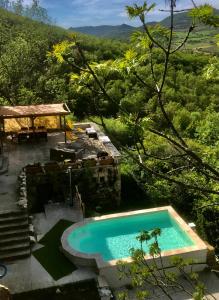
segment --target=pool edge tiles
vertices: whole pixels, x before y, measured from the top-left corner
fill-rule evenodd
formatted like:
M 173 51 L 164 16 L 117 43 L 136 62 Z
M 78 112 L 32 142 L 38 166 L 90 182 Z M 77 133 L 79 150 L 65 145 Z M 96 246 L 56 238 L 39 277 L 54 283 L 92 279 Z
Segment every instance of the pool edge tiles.
M 171 206 L 166 206 L 164 207 L 154 208 L 150 209 L 134 211 L 122 213 L 106 215 L 104 216 L 85 219 L 82 221 L 73 225 L 66 230 L 63 234 L 61 240 L 63 251 L 66 256 L 75 264 L 81 266 L 86 266 L 93 267 L 100 270 L 104 268 L 116 266 L 117 262 L 122 259 L 116 259 L 105 261 L 99 253 L 94 253 L 90 254 L 81 252 L 76 250 L 69 245 L 68 241 L 68 237 L 70 233 L 74 230 L 91 222 L 99 221 L 116 218 L 128 217 L 141 214 L 145 214 L 155 212 L 168 211 L 169 215 L 173 220 L 179 227 L 194 243 L 194 245 L 185 247 L 179 249 L 162 251 L 162 258 L 173 256 L 179 254 L 187 257 L 200 258 L 201 263 L 202 262 L 206 261 L 207 250 L 207 246 L 176 212 Z M 121 260 L 131 262 L 131 257 L 127 257 Z M 146 256 L 147 260 L 151 257 Z M 200 256 L 200 250 L 203 253 Z

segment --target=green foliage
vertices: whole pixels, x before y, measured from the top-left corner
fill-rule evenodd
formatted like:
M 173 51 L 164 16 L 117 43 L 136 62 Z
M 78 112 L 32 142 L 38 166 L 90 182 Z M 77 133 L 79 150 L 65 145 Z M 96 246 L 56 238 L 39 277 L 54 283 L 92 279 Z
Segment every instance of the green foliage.
M 218 57 L 213 57 L 209 59 L 209 63 L 204 69 L 204 75 L 203 73 L 205 79 L 217 82 L 219 81 L 219 61 Z
M 198 122 L 197 127 L 196 134 L 198 138 L 203 144 L 212 145 L 212 146 L 217 145 L 218 141 L 219 131 L 219 113 L 211 109 L 204 111 L 205 117 L 206 118 L 203 118 Z
M 133 18 L 140 17 L 140 19 L 145 20 L 145 15 L 151 11 L 155 8 L 156 4 L 154 3 L 150 5 L 148 5 L 146 1 L 145 1 L 142 6 L 135 4 L 132 6 L 126 6 L 126 9 L 128 14 L 130 18 Z
M 50 23 L 51 21 L 49 17 L 46 9 L 41 6 L 40 7 L 39 0 L 33 0 L 31 1 L 33 2 L 28 5 L 24 5 L 23 0 L 9 1 L 11 0 L 1 0 L 0 3 L 0 7 L 8 10 L 11 11 L 17 15 L 21 16 L 25 16 L 31 18 L 31 19 L 46 23 Z
M 218 229 L 219 231 L 219 205 L 214 205 L 216 199 L 214 199 L 214 203 L 212 200 L 205 201 L 201 198 L 196 205 L 196 209 L 195 210 L 199 232 L 204 238 L 208 240 L 210 244 L 214 245 L 218 250 L 219 248 L 219 237 L 218 239 L 219 234 Z
M 196 7 L 190 11 L 190 15 L 193 19 L 195 23 L 196 19 L 198 19 L 198 20 L 206 25 L 215 26 L 215 27 L 219 26 L 219 17 L 214 15 L 214 11 L 212 7 L 210 5 L 206 4 L 198 7 Z
M 159 27 L 154 29 L 148 27 L 149 33 L 136 32 L 129 50 L 125 52 L 123 57 L 115 60 L 103 61 L 95 60 L 91 61 L 91 57 L 83 47 L 83 43 L 79 42 L 80 47 L 74 47 L 70 53 L 64 53 L 62 65 L 68 64 L 72 66 L 70 86 L 73 97 L 72 106 L 80 118 L 83 113 L 101 115 L 114 143 L 119 140 L 118 146 L 132 146 L 128 153 L 141 161 L 144 166 L 144 171 L 137 163 L 134 168 L 126 163 L 126 167 L 141 187 L 147 191 L 147 195 L 153 205 L 162 205 L 171 204 L 175 206 L 189 218 L 196 218 L 194 202 L 204 196 L 200 192 L 184 188 L 188 186 L 201 187 L 206 190 L 215 188 L 215 180 L 209 180 L 208 175 L 201 173 L 199 164 L 192 164 L 190 158 L 179 148 L 172 146 L 171 138 L 177 139 L 169 125 L 171 121 L 174 127 L 194 154 L 200 156 L 204 163 L 214 167 L 218 167 L 218 144 L 216 139 L 218 134 L 217 109 L 219 104 L 217 95 L 219 94 L 217 80 L 206 79 L 203 75 L 209 67 L 209 56 L 200 54 L 194 55 L 188 52 L 176 52 L 171 56 L 166 74 L 165 84 L 162 93 L 162 99 L 167 117 L 164 113 L 156 95 L 155 80 L 159 88 L 162 83 L 165 61 L 166 44 L 169 31 Z M 144 24 L 145 16 L 150 9 L 146 3 L 141 6 L 136 5 L 128 9 L 131 17 L 139 16 Z M 171 176 L 172 182 L 166 181 L 165 177 Z M 177 46 L 172 43 L 172 50 Z M 173 182 L 181 182 L 175 186 Z M 80 51 L 85 54 L 82 58 Z M 152 60 L 153 72 L 150 65 Z M 153 134 L 158 131 L 162 134 Z M 160 174 L 156 176 L 151 174 Z
M 1 103 L 10 104 L 20 104 L 39 103 L 71 101 L 68 106 L 75 109 L 78 116 L 89 110 L 89 105 L 87 111 L 87 103 L 90 99 L 90 93 L 84 90 L 84 95 L 79 94 L 69 83 L 72 75 L 72 70 L 67 64 L 63 62 L 62 53 L 65 53 L 70 58 L 73 44 L 71 40 L 71 35 L 68 31 L 58 27 L 45 24 L 20 16 L 20 13 L 14 14 L 5 10 L 0 8 L 0 91 Z M 118 41 L 111 41 L 83 36 L 78 36 L 83 45 L 83 49 L 90 61 L 98 61 L 108 59 L 115 59 L 127 49 L 127 45 Z M 109 88 L 118 95 L 120 89 L 112 86 Z M 36 0 L 32 5 L 37 9 L 39 4 Z M 84 102 L 84 106 L 75 102 L 75 98 L 81 102 Z M 18 8 L 19 5 L 18 1 L 13 3 Z M 56 59 L 58 54 L 58 64 Z
M 196 290 L 193 294 L 193 299 L 196 300 L 202 300 L 204 298 L 205 290 L 204 285 L 200 283 L 200 284 L 196 286 Z
M 67 36 L 67 32 L 60 28 L 39 23 L 20 16 L 17 16 L 0 8 L 0 13 L 1 17 L 0 22 L 0 35 L 1 39 L 0 46 L 0 94 L 9 104 L 38 102 L 42 102 L 45 100 L 41 96 L 41 89 L 38 89 L 38 81 L 41 75 L 44 74 L 48 66 L 45 62 L 47 52 L 54 43 L 56 43 Z M 27 99 L 31 93 L 32 97 L 26 102 L 26 97 Z M 18 99 L 21 93 L 24 99 Z M 26 89 L 28 95 L 23 95 Z
M 162 252 L 159 246 L 158 240 L 158 236 L 162 235 L 162 229 L 156 228 L 150 231 L 142 230 L 136 238 L 139 242 L 139 248 L 135 249 L 134 248 L 130 249 L 132 261 L 128 263 L 124 260 L 118 262 L 117 266 L 120 278 L 120 279 L 129 278 L 131 282 L 131 286 L 135 288 L 136 299 L 145 299 L 150 296 L 151 288 L 157 288 L 161 291 L 163 296 L 167 296 L 170 299 L 174 299 L 174 293 L 179 292 L 183 292 L 189 296 L 193 295 L 193 299 L 203 299 L 205 295 L 205 289 L 203 285 L 200 281 L 197 273 L 193 272 L 192 267 L 195 262 L 191 259 L 183 259 L 182 257 L 178 256 L 171 257 L 169 265 L 175 269 L 172 273 L 165 265 L 163 261 Z M 118 294 L 119 299 L 131 299 L 127 290 Z M 147 254 L 143 249 L 143 244 L 145 243 L 150 247 Z M 180 282 L 181 274 L 186 281 L 186 286 Z M 187 286 L 188 282 L 190 287 L 189 289 Z
M 119 147 L 125 146 L 131 154 L 144 163 L 145 169 L 141 169 L 137 163 L 125 158 L 122 167 L 122 171 L 127 183 L 131 174 L 139 187 L 147 193 L 146 201 L 137 201 L 136 206 L 155 206 L 171 204 L 186 216 L 198 222 L 200 232 L 218 247 L 218 243 L 214 241 L 213 236 L 216 232 L 217 221 L 213 220 L 214 225 L 204 221 L 202 217 L 203 210 L 198 214 L 195 203 L 206 197 L 201 192 L 193 191 L 185 188 L 184 184 L 191 184 L 213 189 L 217 188 L 215 181 L 200 173 L 199 165 L 192 166 L 189 159 L 184 156 L 165 139 L 155 134 L 151 130 L 158 131 L 168 137 L 172 137 L 172 132 L 157 100 L 154 77 L 160 85 L 164 69 L 163 65 L 165 60 L 162 50 L 155 47 L 148 35 L 140 30 L 134 36 L 129 44 L 116 41 L 94 38 L 83 35 L 72 36 L 68 31 L 57 27 L 43 24 L 20 16 L 21 3 L 16 1 L 17 16 L 0 8 L 0 104 L 19 104 L 67 102 L 75 117 L 81 119 L 87 116 L 101 124 L 99 116 L 102 115 L 112 141 Z M 213 167 L 218 168 L 219 154 L 219 146 L 218 142 L 219 126 L 218 119 L 219 97 L 218 73 L 219 68 L 218 57 L 185 50 L 183 46 L 182 50 L 171 55 L 165 84 L 163 91 L 163 100 L 168 117 L 192 151 Z M 169 30 L 160 26 L 149 27 L 151 37 L 165 46 L 167 41 Z M 127 7 L 131 17 L 140 16 L 143 22 L 152 8 L 145 3 L 141 6 Z M 198 11 L 193 11 L 194 18 L 206 22 L 212 17 L 212 9 L 206 6 Z M 183 184 L 176 185 L 152 174 L 153 172 L 166 176 L 170 176 L 174 180 L 180 180 Z M 107 97 L 88 69 L 88 63 L 109 97 Z M 178 33 L 174 37 L 172 46 L 173 50 L 178 44 L 178 39 L 184 38 L 183 33 Z M 75 43 L 75 38 L 85 56 L 84 62 Z M 152 59 L 154 72 L 152 76 L 150 63 Z M 208 202 L 215 201 L 214 196 L 209 196 Z

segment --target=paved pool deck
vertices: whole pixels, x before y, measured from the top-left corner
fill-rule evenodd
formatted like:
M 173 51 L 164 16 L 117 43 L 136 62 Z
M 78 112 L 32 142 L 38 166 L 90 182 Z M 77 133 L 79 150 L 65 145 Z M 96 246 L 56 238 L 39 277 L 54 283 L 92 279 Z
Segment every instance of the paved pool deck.
M 81 268 L 76 270 L 69 275 L 62 278 L 56 281 L 51 277 L 35 258 L 32 254 L 31 257 L 26 259 L 16 261 L 16 262 L 7 265 L 8 271 L 7 275 L 2 279 L 1 278 L 1 283 L 9 288 L 12 294 L 16 294 L 18 293 L 47 288 L 52 287 L 57 287 L 61 286 L 65 284 L 77 282 L 86 280 L 96 278 L 96 276 L 91 270 Z

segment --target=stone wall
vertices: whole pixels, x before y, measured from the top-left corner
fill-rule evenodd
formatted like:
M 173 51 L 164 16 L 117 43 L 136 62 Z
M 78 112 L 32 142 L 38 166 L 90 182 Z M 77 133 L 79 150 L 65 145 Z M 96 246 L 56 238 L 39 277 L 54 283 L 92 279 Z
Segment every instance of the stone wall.
M 47 164 L 37 164 L 25 167 L 24 170 L 26 174 L 28 207 L 29 211 L 33 213 L 43 211 L 43 206 L 49 202 L 62 202 L 71 203 L 70 198 L 70 182 L 71 180 L 72 191 L 72 195 L 74 198 L 75 188 L 76 184 L 87 209 L 95 209 L 95 207 L 112 209 L 120 205 L 121 181 L 118 165 L 113 163 L 109 165 L 101 165 L 89 166 L 89 164 L 79 166 L 70 164 L 58 163 L 49 163 Z

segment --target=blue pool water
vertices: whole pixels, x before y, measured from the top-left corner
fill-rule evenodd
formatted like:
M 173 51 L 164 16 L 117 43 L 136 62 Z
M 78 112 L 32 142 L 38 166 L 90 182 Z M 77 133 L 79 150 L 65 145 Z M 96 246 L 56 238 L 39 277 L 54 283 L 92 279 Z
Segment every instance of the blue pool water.
M 93 221 L 72 231 L 67 238 L 69 245 L 77 251 L 89 254 L 96 253 L 100 253 L 104 261 L 106 261 L 128 257 L 130 256 L 129 248 L 139 248 L 140 245 L 136 238 L 140 231 L 145 230 L 151 230 L 155 228 L 161 228 L 161 235 L 158 240 L 161 250 L 172 250 L 194 245 L 194 243 L 190 238 L 180 227 L 169 214 L 168 211 L 160 211 L 151 213 L 141 214 L 98 221 Z M 143 249 L 147 252 L 149 247 L 145 244 Z M 153 241 L 149 241 L 150 244 Z

